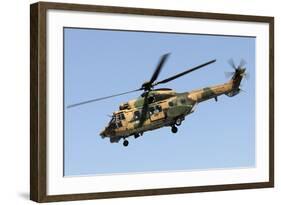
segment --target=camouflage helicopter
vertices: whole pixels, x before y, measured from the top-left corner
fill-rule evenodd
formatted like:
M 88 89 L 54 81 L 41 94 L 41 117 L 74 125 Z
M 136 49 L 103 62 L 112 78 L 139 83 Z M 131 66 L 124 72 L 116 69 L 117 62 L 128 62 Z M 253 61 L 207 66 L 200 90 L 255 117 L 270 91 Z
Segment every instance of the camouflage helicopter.
M 155 86 L 167 83 L 178 78 L 201 68 L 215 62 L 217 60 L 212 60 L 160 81 L 156 81 L 160 73 L 163 66 L 168 58 L 169 54 L 165 54 L 161 58 L 150 80 L 143 83 L 141 87 L 137 89 L 109 96 L 94 99 L 74 104 L 68 106 L 68 108 L 75 107 L 81 105 L 127 94 L 139 91 L 143 91 L 140 97 L 129 101 L 120 105 L 118 111 L 113 112 L 111 119 L 107 126 L 100 132 L 101 138 L 109 138 L 111 143 L 117 143 L 123 138 L 123 145 L 126 147 L 129 143 L 126 138 L 133 136 L 136 138 L 143 135 L 144 132 L 154 130 L 166 126 L 170 126 L 172 133 L 177 133 L 178 129 L 177 127 L 181 125 L 187 115 L 193 113 L 198 103 L 214 98 L 216 102 L 219 96 L 223 94 L 232 97 L 236 95 L 241 91 L 240 86 L 241 81 L 246 74 L 246 69 L 242 66 L 246 63 L 241 61 L 239 66 L 236 67 L 232 59 L 230 62 L 235 71 L 229 74 L 233 77 L 226 83 L 186 92 L 178 93 L 169 88 L 162 88 L 154 89 Z

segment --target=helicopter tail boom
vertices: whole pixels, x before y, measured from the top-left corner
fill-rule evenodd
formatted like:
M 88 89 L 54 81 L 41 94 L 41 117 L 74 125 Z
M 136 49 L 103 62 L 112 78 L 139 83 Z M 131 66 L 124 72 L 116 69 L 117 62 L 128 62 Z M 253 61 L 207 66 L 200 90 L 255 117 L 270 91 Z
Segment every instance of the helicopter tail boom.
M 190 92 L 187 97 L 198 103 L 204 101 L 214 98 L 216 101 L 217 99 L 217 97 L 223 94 L 226 94 L 232 91 L 232 84 L 231 82 L 227 82 L 229 83 L 221 84 L 217 85 L 203 88 L 204 89 L 195 90 Z

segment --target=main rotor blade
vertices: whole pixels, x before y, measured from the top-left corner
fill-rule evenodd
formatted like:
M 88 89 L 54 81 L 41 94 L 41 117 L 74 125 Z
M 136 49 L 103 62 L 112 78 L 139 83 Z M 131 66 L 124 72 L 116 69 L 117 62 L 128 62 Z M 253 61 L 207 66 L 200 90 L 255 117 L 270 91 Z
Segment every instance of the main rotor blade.
M 173 76 L 163 80 L 155 83 L 155 84 L 152 85 L 154 86 L 159 84 L 163 84 L 173 80 L 187 74 L 203 67 L 215 62 L 216 61 L 215 59 L 210 61 L 209 61 L 205 63 L 195 67 L 191 69 L 189 69 L 183 72 L 177 74 Z
M 151 85 L 158 77 L 163 67 L 163 66 L 167 59 L 170 54 L 171 53 L 166 53 L 168 54 L 164 54 L 161 58 L 158 64 L 158 65 L 155 70 L 149 82 L 150 82 Z
M 129 91 L 113 95 L 102 97 L 98 98 L 85 101 L 69 105 L 69 106 L 66 107 L 69 108 L 70 108 L 85 104 L 94 102 L 110 98 L 119 96 L 135 92 L 139 91 L 142 89 L 138 89 L 130 91 Z

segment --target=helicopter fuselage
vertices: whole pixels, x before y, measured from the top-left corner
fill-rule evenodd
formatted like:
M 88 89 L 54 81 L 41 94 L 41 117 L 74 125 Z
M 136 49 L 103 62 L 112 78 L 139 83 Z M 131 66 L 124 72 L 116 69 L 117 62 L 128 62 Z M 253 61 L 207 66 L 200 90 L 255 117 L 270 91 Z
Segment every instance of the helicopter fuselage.
M 120 105 L 120 109 L 113 113 L 112 119 L 108 125 L 100 134 L 103 138 L 108 137 L 110 138 L 110 142 L 119 142 L 120 139 L 134 135 L 136 138 L 143 134 L 144 132 L 157 129 L 166 126 L 171 126 L 174 133 L 177 132 L 177 128 L 185 118 L 186 115 L 193 113 L 198 103 L 214 98 L 216 101 L 218 96 L 225 94 L 229 96 L 233 96 L 239 93 L 239 85 L 242 78 L 240 75 L 240 79 L 232 79 L 226 83 L 200 89 L 189 92 L 177 93 L 170 89 L 158 89 L 149 92 L 147 96 L 143 95 L 139 98 Z

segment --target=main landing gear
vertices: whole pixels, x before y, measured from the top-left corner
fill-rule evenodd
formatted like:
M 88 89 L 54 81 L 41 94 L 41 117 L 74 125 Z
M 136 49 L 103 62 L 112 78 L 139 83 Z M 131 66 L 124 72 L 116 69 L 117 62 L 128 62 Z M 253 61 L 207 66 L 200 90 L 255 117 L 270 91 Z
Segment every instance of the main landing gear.
M 175 125 L 180 126 L 183 120 L 182 118 L 177 118 L 175 122 Z
M 123 145 L 125 147 L 127 147 L 129 145 L 129 141 L 125 139 L 124 138 Z
M 178 117 L 175 121 L 173 125 L 172 124 L 171 129 L 172 133 L 177 133 L 178 132 L 178 128 L 175 126 L 180 126 L 181 125 L 183 120 L 185 119 L 181 117 Z
M 178 129 L 174 124 L 171 128 L 172 133 L 177 133 Z

